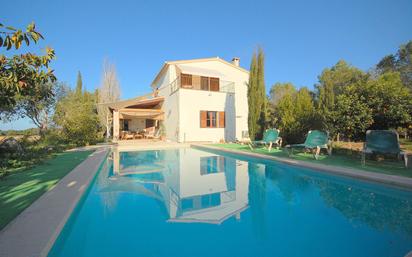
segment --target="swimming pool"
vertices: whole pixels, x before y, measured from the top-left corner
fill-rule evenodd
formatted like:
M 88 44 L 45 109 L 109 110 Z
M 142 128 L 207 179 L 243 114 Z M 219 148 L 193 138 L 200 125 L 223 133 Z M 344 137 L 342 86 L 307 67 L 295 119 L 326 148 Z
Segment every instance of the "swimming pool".
M 320 173 L 275 162 L 216 152 L 203 151 L 191 148 L 127 152 L 113 151 L 78 205 L 49 253 L 49 257 L 82 256 L 242 256 L 318 256 L 369 256 L 402 257 L 412 250 L 412 192 Z

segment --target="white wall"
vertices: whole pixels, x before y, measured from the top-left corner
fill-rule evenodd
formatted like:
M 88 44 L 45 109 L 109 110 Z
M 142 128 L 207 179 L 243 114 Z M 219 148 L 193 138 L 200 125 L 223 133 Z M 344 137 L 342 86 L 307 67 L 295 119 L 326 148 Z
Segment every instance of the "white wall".
M 209 141 L 218 142 L 222 139 L 229 141 L 233 141 L 235 137 L 234 99 L 234 95 L 221 92 L 215 92 L 187 89 L 181 89 L 178 91 L 180 102 L 180 115 L 180 135 L 179 142 L 192 141 Z M 200 111 L 225 111 L 226 128 L 200 128 Z
M 248 113 L 247 90 L 247 83 L 249 78 L 249 74 L 236 68 L 216 60 L 211 61 L 187 63 L 185 65 L 212 70 L 216 70 L 223 74 L 221 80 L 230 81 L 235 83 L 235 94 L 234 98 L 226 97 L 227 93 L 202 91 L 198 90 L 180 89 L 179 101 L 180 107 L 180 141 L 207 141 L 218 141 L 221 139 L 228 141 L 233 141 L 236 139 L 242 139 L 242 131 L 248 131 Z M 199 110 L 222 111 L 226 111 L 226 130 L 215 128 L 204 128 L 200 129 Z M 183 136 L 186 132 L 186 137 Z
M 211 70 L 215 70 L 223 74 L 220 80 L 230 81 L 235 83 L 235 95 L 221 92 L 213 92 L 197 90 L 181 89 L 171 95 L 170 83 L 177 78 L 176 65 L 169 65 L 166 71 L 158 81 L 156 86 L 160 88 L 159 95 L 165 97 L 165 101 L 162 108 L 165 114 L 166 139 L 182 142 L 187 141 L 212 141 L 217 142 L 222 139 L 229 141 L 233 141 L 236 139 L 242 139 L 242 131 L 248 131 L 248 122 L 247 84 L 249 77 L 248 73 L 216 60 L 212 61 L 185 63 L 187 65 Z M 226 124 L 226 128 L 200 128 L 200 110 L 209 111 L 225 111 Z
M 169 67 L 163 75 L 156 86 L 159 90 L 159 96 L 165 97 L 165 100 L 163 104 L 162 109 L 164 112 L 164 124 L 166 132 L 166 139 L 173 141 L 178 141 L 179 133 L 179 107 L 178 94 L 174 94 L 170 95 L 171 90 L 170 87 L 170 83 L 176 79 L 176 74 L 175 67 Z
M 216 174 L 201 175 L 200 166 L 201 168 L 201 158 L 203 157 L 218 156 L 214 154 L 193 149 L 189 149 L 189 151 L 184 151 L 182 148 L 180 155 L 180 164 L 179 197 L 184 198 L 220 192 L 224 192 L 228 190 L 226 185 L 225 174 L 224 172 L 214 173 Z
M 228 158 L 226 160 L 225 172 L 214 173 L 214 174 L 201 175 L 201 158 L 204 157 L 218 156 L 214 154 L 190 148 L 179 148 L 179 154 L 178 165 L 174 164 L 165 177 L 165 183 L 169 190 L 175 194 L 175 202 L 166 202 L 171 199 L 171 194 L 165 190 L 162 194 L 165 199 L 165 204 L 168 206 L 170 218 L 174 219 L 207 221 L 216 222 L 221 221 L 230 215 L 239 213 L 248 206 L 249 181 L 248 170 L 248 163 L 241 161 Z M 188 211 L 182 216 L 178 217 L 176 212 L 177 208 L 176 203 L 183 198 L 195 197 L 212 194 L 213 193 L 221 193 L 221 205 L 198 210 Z M 229 189 L 235 191 L 229 191 L 227 183 L 229 172 L 235 172 L 235 188 Z M 176 159 L 172 160 L 168 163 L 174 163 Z
M 216 70 L 223 74 L 224 74 L 223 80 L 235 82 L 235 115 L 234 119 L 236 120 L 235 125 L 235 136 L 237 139 L 241 139 L 242 131 L 244 130 L 248 130 L 248 113 L 247 90 L 247 83 L 249 78 L 249 74 L 236 68 L 216 60 L 217 61 L 197 62 L 189 64 L 194 67 L 197 67 Z

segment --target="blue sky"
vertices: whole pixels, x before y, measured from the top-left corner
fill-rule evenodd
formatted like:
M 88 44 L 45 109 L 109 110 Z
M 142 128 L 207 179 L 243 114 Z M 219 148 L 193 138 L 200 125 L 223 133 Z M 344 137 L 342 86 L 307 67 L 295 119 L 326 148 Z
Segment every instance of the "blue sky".
M 364 70 L 373 66 L 385 55 L 395 52 L 399 45 L 412 39 L 412 0 L 320 1 L 217 1 L 213 0 L 203 1 L 76 1 L 13 0 L 2 2 L 0 12 L 0 23 L 22 28 L 33 21 L 46 39 L 32 50 L 34 51 L 47 45 L 55 49 L 57 58 L 52 65 L 59 80 L 74 87 L 77 71 L 82 72 L 84 86 L 93 91 L 100 83 L 103 59 L 107 58 L 116 65 L 121 86 L 122 98 L 127 98 L 148 92 L 150 83 L 165 61 L 217 56 L 229 60 L 235 56 L 240 57 L 242 66 L 248 69 L 253 51 L 258 45 L 262 47 L 266 54 L 265 76 L 267 89 L 276 82 L 291 82 L 298 86 L 307 86 L 311 88 L 317 81 L 317 77 L 324 68 L 333 66 L 340 58 Z M 0 124 L 0 129 L 21 129 L 34 126 L 26 120 L 21 120 L 6 124 Z

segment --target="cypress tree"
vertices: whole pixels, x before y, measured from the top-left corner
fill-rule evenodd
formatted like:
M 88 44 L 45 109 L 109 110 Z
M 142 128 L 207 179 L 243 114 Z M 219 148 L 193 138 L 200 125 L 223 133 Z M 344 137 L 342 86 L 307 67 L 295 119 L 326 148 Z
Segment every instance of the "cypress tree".
M 261 137 L 265 128 L 267 113 L 267 105 L 265 85 L 264 78 L 264 55 L 263 51 L 260 47 L 258 50 L 258 55 L 254 51 L 252 58 L 250 69 L 249 77 L 248 90 L 248 96 L 249 114 L 248 119 L 249 133 L 249 137 L 253 140 Z
M 79 71 L 77 76 L 77 80 L 75 92 L 77 95 L 81 95 L 82 93 L 82 77 L 80 71 Z
M 253 53 L 250 68 L 248 87 L 248 108 L 249 106 L 248 118 L 249 136 L 251 140 L 254 140 L 258 129 L 257 127 L 257 123 L 259 115 L 259 109 L 257 100 L 258 96 L 257 89 L 257 60 L 256 53 Z
M 267 104 L 266 97 L 266 93 L 264 77 L 264 54 L 262 48 L 258 48 L 257 67 L 257 92 L 258 96 L 256 105 L 257 104 L 259 112 L 258 121 L 258 127 L 255 135 L 261 138 L 265 129 L 266 124 Z

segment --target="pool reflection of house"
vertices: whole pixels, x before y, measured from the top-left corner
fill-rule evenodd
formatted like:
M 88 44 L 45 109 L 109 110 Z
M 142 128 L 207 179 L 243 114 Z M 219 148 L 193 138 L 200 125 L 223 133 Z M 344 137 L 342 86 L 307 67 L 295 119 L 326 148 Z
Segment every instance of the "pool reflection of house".
M 132 183 L 139 188 L 139 193 L 144 193 L 162 201 L 169 215 L 169 222 L 198 222 L 218 224 L 233 216 L 240 220 L 240 213 L 248 207 L 248 193 L 249 179 L 246 162 L 201 151 L 185 148 L 163 151 L 129 152 L 113 151 L 113 179 L 127 181 L 127 185 Z

